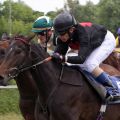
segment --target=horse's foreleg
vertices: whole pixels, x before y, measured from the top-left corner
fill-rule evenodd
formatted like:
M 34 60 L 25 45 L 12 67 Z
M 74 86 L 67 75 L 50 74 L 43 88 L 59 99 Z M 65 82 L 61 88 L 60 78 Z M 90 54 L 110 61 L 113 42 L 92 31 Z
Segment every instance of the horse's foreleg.
M 35 120 L 48 120 L 48 116 L 49 118 L 48 114 L 43 112 L 41 107 L 42 107 L 40 103 L 39 98 L 38 98 L 36 102 L 35 111 Z
M 21 112 L 25 120 L 35 120 L 34 111 L 35 109 L 36 99 L 20 99 L 20 103 L 19 104 Z

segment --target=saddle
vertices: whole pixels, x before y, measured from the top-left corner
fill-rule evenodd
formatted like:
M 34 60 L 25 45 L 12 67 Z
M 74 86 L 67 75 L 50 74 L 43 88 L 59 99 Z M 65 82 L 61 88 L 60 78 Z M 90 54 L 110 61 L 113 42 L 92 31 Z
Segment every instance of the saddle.
M 65 65 L 63 65 L 63 67 L 61 71 L 61 76 L 62 76 L 60 80 L 60 82 L 71 85 L 76 86 L 83 86 L 82 80 L 81 82 L 80 79 L 82 76 L 80 73 L 81 72 L 76 69 L 78 68 L 75 69 L 72 67 Z M 69 79 L 66 79 L 67 78 Z
M 96 81 L 92 75 L 88 72 L 87 71 L 83 71 L 83 70 L 79 68 L 81 67 L 75 66 L 70 66 L 64 65 L 63 68 L 64 72 L 62 72 L 62 78 L 60 80 L 61 82 L 67 84 L 77 86 L 83 86 L 83 84 L 81 80 L 79 79 L 82 78 L 84 76 L 93 88 L 98 94 L 102 100 L 102 101 L 106 101 L 106 95 L 107 91 L 105 87 Z M 111 76 L 113 83 L 114 81 L 117 86 L 120 93 L 120 76 Z M 111 101 L 107 101 L 107 104 L 113 104 L 120 103 L 120 99 L 116 99 L 118 100 Z M 69 76 L 71 77 L 68 78 L 68 76 Z M 67 76 L 68 79 L 66 79 Z

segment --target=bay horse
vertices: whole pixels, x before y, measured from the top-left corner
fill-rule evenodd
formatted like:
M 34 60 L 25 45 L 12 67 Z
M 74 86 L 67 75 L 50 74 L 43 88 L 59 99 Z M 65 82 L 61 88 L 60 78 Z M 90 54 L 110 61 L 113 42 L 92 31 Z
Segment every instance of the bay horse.
M 24 71 L 26 72 L 22 72 L 16 77 L 14 79 L 16 82 L 18 88 L 19 94 L 19 104 L 20 110 L 25 120 L 35 120 L 34 114 L 36 102 L 38 96 L 37 93 L 37 89 L 33 79 L 29 71 Z M 0 64 L 1 64 L 5 56 L 5 54 L 6 50 L 11 42 L 11 40 L 3 40 L 1 41 L 0 42 Z M 7 82 L 5 82 L 1 81 L 0 84 L 5 86 L 6 84 L 7 86 Z
M 110 65 L 114 67 L 120 71 L 120 52 L 118 52 L 118 49 L 120 49 L 120 48 L 117 48 L 109 55 L 109 57 L 102 63 Z
M 0 43 L 0 65 L 2 63 L 4 55 L 5 55 L 5 51 L 9 45 L 10 43 L 10 41 L 8 40 L 3 40 L 5 41 L 1 40 Z M 7 83 L 4 84 L 3 82 L 0 82 L 0 86 L 4 86 L 3 85 L 5 86 L 9 84 Z
M 102 102 L 100 98 L 88 82 L 82 73 L 74 68 L 73 68 L 66 66 L 63 67 L 63 65 L 54 61 L 52 61 L 50 55 L 44 51 L 42 47 L 35 44 L 29 44 L 29 40 L 21 39 L 17 40 L 14 40 L 10 45 L 7 51 L 3 61 L 1 65 L 0 66 L 0 79 L 4 78 L 5 82 L 6 81 L 10 78 L 16 76 L 22 72 L 29 71 L 34 79 L 35 82 L 38 90 L 40 108 L 37 105 L 36 108 L 38 108 L 38 112 L 36 109 L 36 120 L 96 120 Z M 116 104 L 118 105 L 110 105 L 108 106 L 105 114 L 104 115 L 104 120 L 120 120 L 120 104 Z M 45 115 L 41 119 L 39 116 L 39 111 L 41 111 L 41 109 L 43 110 Z M 101 120 L 103 119 L 98 119 Z

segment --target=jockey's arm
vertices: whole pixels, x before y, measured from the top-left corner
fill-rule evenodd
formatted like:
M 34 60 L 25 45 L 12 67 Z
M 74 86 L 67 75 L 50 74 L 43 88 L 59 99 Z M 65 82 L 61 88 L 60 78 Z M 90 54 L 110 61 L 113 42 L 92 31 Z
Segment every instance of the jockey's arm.
M 68 44 L 63 42 L 62 41 L 58 39 L 58 42 L 54 51 L 54 53 L 58 53 L 62 55 L 66 55 L 68 48 Z

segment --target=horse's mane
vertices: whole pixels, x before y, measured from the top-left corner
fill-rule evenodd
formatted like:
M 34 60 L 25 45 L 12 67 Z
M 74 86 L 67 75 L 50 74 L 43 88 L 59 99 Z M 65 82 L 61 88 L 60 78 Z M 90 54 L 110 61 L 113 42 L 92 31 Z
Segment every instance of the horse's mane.
M 44 49 L 40 44 L 36 43 L 32 43 L 31 46 L 31 51 L 35 53 L 37 56 L 41 56 L 42 55 L 44 57 L 48 57 L 50 55 L 46 52 L 45 51 Z

